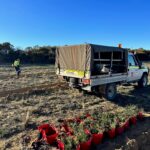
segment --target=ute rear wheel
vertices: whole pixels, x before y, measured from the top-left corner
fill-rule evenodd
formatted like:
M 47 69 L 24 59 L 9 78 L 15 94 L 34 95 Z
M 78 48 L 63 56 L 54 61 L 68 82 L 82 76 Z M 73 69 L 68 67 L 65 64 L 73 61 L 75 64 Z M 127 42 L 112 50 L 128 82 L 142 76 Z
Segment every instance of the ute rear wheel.
M 148 75 L 147 74 L 143 74 L 143 75 L 139 82 L 138 81 L 138 86 L 142 88 L 147 87 L 148 83 Z
M 110 83 L 112 84 L 108 84 L 104 86 L 102 86 L 99 88 L 99 92 L 103 95 L 103 97 L 109 100 L 114 100 L 116 98 L 117 92 L 117 88 L 115 83 Z

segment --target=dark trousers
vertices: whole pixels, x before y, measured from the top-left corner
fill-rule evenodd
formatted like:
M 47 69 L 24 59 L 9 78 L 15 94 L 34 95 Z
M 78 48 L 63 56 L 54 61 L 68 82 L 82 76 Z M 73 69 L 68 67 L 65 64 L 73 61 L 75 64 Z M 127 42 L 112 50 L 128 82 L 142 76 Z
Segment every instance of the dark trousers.
M 18 78 L 21 72 L 20 67 L 18 66 L 16 67 L 15 68 L 16 71 Z

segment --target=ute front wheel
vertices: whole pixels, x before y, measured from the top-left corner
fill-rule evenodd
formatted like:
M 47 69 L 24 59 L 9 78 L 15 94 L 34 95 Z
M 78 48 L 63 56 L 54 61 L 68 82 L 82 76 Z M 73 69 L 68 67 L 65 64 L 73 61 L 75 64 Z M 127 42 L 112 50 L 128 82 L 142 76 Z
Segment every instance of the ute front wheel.
M 147 74 L 143 74 L 143 75 L 139 82 L 138 81 L 138 86 L 142 88 L 147 87 L 148 83 L 148 75 Z

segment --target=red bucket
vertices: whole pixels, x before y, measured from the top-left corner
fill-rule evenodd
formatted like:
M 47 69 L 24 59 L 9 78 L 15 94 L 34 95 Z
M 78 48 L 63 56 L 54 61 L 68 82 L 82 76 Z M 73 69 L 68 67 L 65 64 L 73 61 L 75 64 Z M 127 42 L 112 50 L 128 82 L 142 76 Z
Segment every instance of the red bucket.
M 49 128 L 47 130 L 43 130 L 43 132 L 42 130 L 43 138 L 47 143 L 52 144 L 56 139 L 58 135 L 58 133 L 55 127 L 49 125 Z
M 134 125 L 136 125 L 137 121 L 137 118 L 134 116 L 130 118 L 130 123 Z
M 120 135 L 121 134 L 124 132 L 124 126 L 119 126 L 121 127 L 117 127 L 116 130 L 116 134 Z
M 58 146 L 57 146 L 59 150 L 65 150 L 65 148 L 64 144 L 61 140 L 57 140 L 57 142 Z
M 41 134 L 42 132 L 42 136 L 44 131 L 47 133 L 49 131 L 50 125 L 48 124 L 44 124 L 40 126 L 39 125 L 38 129 L 40 132 Z
M 78 145 L 76 150 L 90 150 L 91 146 L 91 139 L 88 140 L 88 141 L 81 143 Z
M 125 125 L 123 125 L 125 130 L 129 128 L 129 120 L 128 120 L 123 124 Z
M 96 145 L 97 145 L 101 143 L 103 139 L 103 133 L 98 133 L 100 134 L 92 134 L 92 143 Z
M 139 120 L 143 120 L 144 118 L 143 113 L 141 112 L 139 112 L 137 116 L 137 117 Z
M 116 133 L 116 129 L 114 128 L 112 128 L 112 129 L 108 131 L 108 136 L 111 140 L 112 139 L 115 137 Z
M 73 130 L 66 124 L 65 123 L 62 127 L 64 128 L 66 133 L 69 135 L 73 135 Z

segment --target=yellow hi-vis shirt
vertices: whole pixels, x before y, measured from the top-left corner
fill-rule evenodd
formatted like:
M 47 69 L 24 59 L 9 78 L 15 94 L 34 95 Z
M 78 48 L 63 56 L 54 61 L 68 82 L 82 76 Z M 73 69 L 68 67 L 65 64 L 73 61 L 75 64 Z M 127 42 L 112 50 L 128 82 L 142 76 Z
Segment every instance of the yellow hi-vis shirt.
M 20 61 L 17 60 L 13 62 L 15 63 L 13 64 L 15 68 L 16 67 L 20 66 Z

